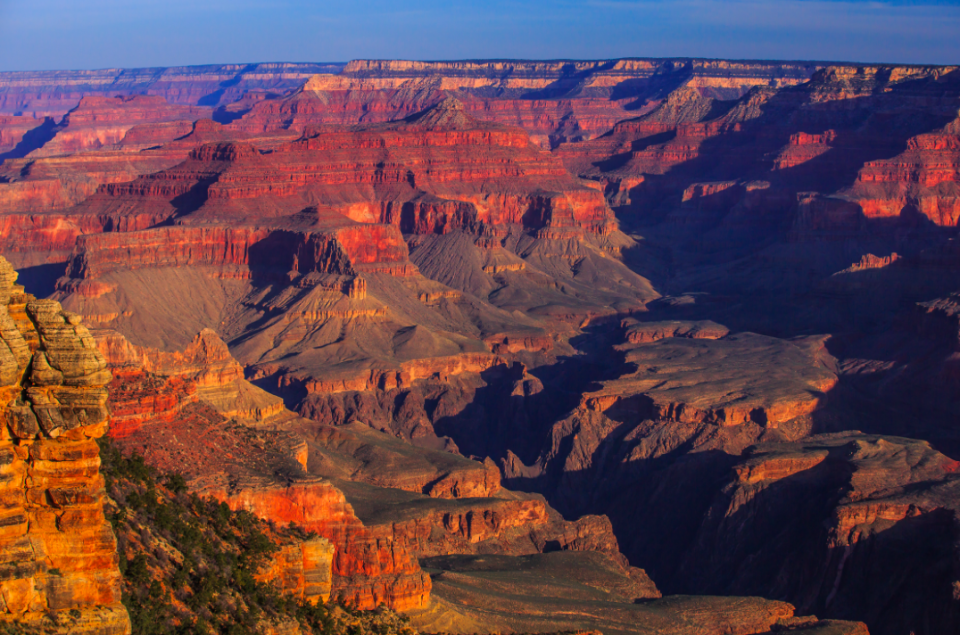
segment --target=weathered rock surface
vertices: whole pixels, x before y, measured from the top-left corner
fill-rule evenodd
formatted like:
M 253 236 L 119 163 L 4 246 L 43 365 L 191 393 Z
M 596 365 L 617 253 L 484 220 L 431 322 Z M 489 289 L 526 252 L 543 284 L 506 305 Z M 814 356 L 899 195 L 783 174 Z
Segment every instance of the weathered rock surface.
M 824 346 L 823 339 L 800 340 L 792 343 L 750 333 L 744 333 L 700 341 L 696 338 L 674 337 L 626 349 L 625 362 L 636 367 L 635 373 L 604 383 L 602 389 L 584 394 L 581 408 L 603 412 L 612 409 L 636 412 L 638 416 L 684 423 L 710 423 L 720 426 L 734 426 L 750 422 L 769 428 L 812 412 L 820 405 L 823 395 L 835 386 L 837 378 L 818 357 Z
M 677 321 L 655 322 L 644 322 L 629 318 L 622 322 L 625 332 L 626 342 L 630 344 L 639 344 L 648 343 L 668 338 L 709 339 L 713 340 L 722 338 L 729 334 L 729 329 L 722 325 L 710 321 L 694 322 Z
M 375 539 L 356 517 L 340 491 L 328 482 L 310 477 L 306 470 L 308 449 L 302 436 L 275 428 L 295 417 L 284 409 L 282 401 L 249 384 L 223 342 L 212 331 L 204 331 L 184 351 L 169 353 L 136 347 L 114 332 L 99 332 L 96 340 L 117 377 L 111 391 L 111 406 L 118 414 L 109 434 L 120 447 L 139 451 L 152 466 L 182 473 L 201 492 L 219 497 L 236 509 L 244 509 L 281 524 L 292 522 L 327 539 L 337 552 L 329 554 L 324 544 L 303 543 L 282 551 L 270 572 L 293 592 L 309 597 L 332 594 L 362 608 L 375 608 L 380 602 L 399 610 L 421 605 L 429 599 L 429 580 L 403 546 L 390 537 Z
M 44 620 L 64 621 L 75 633 L 130 633 L 130 620 L 120 601 L 120 575 L 114 534 L 103 513 L 104 481 L 99 472 L 99 448 L 94 440 L 105 433 L 108 425 L 107 389 L 111 376 L 91 336 L 75 314 L 65 313 L 57 302 L 35 299 L 14 283 L 17 275 L 7 260 L 0 257 L 0 389 L 3 393 L 2 464 L 3 531 L 0 535 L 3 574 L 0 578 L 0 620 L 42 626 Z
M 363 526 L 342 494 L 328 482 L 319 480 L 315 482 L 299 482 L 285 488 L 270 483 L 265 487 L 243 485 L 230 491 L 212 492 L 233 508 L 246 510 L 281 523 L 293 522 L 309 531 L 314 531 L 331 541 L 336 548 L 333 561 L 333 596 L 359 608 L 370 609 L 382 604 L 398 610 L 407 610 L 428 604 L 431 585 L 430 577 L 421 571 L 419 564 L 402 542 L 388 536 L 380 537 Z

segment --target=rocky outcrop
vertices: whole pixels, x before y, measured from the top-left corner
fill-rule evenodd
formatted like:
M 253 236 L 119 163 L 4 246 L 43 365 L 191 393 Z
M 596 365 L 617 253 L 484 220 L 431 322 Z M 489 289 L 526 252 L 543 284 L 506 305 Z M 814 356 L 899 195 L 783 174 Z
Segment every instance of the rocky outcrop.
M 739 593 L 764 588 L 797 604 L 800 610 L 821 615 L 863 615 L 872 633 L 898 633 L 924 623 L 928 633 L 955 630 L 959 614 L 956 607 L 955 591 L 960 570 L 951 555 L 956 549 L 954 529 L 957 511 L 957 462 L 937 452 L 924 442 L 893 437 L 882 438 L 850 432 L 812 437 L 796 443 L 764 443 L 752 448 L 734 466 L 731 481 L 717 494 L 698 531 L 692 550 L 685 552 L 681 576 L 694 588 L 708 590 L 723 588 Z M 902 544 L 913 544 L 909 558 L 899 549 Z M 748 551 L 753 555 L 749 566 L 740 558 Z M 792 570 L 790 576 L 780 576 L 781 566 Z
M 0 620 L 40 626 L 46 619 L 73 625 L 73 631 L 87 633 L 130 633 L 130 620 L 120 601 L 120 575 L 114 534 L 103 513 L 104 481 L 99 472 L 99 449 L 95 440 L 106 432 L 109 418 L 106 386 L 112 378 L 91 336 L 75 314 L 65 313 L 55 301 L 37 300 L 15 285 L 16 273 L 5 259 L 0 258 L 0 338 L 0 381 L 3 393 L 4 424 L 0 451 L 4 456 L 2 463 L 3 530 L 0 540 L 4 572 L 0 584 Z
M 603 389 L 583 395 L 581 408 L 601 412 L 619 408 L 636 412 L 638 416 L 688 423 L 711 423 L 721 426 L 734 426 L 750 422 L 769 428 L 812 412 L 821 404 L 822 396 L 836 384 L 836 376 L 816 357 L 823 348 L 823 340 L 800 341 L 795 344 L 747 333 L 699 342 L 689 337 L 674 337 L 631 348 L 626 352 L 626 362 L 638 368 L 634 374 L 604 383 Z
M 229 492 L 213 492 L 234 509 L 244 509 L 279 523 L 292 522 L 329 540 L 336 548 L 333 561 L 333 596 L 360 609 L 371 609 L 383 604 L 397 610 L 406 610 L 422 607 L 428 603 L 431 584 L 429 576 L 421 570 L 416 560 L 406 549 L 402 541 L 389 536 L 377 536 L 360 522 L 341 492 L 324 480 L 310 483 L 301 483 L 287 487 L 242 487 Z
M 110 393 L 111 408 L 116 414 L 109 434 L 119 447 L 140 452 L 149 464 L 185 475 L 197 490 L 224 500 L 234 509 L 243 509 L 283 525 L 292 522 L 324 539 L 285 546 L 262 577 L 278 581 L 285 590 L 309 599 L 338 597 L 360 608 L 371 609 L 382 603 L 401 611 L 428 602 L 430 581 L 401 543 L 390 536 L 376 536 L 358 520 L 341 492 L 329 482 L 307 476 L 308 443 L 289 427 L 295 416 L 284 409 L 282 401 L 245 382 L 242 369 L 213 331 L 202 331 L 184 351 L 166 352 L 135 346 L 115 332 L 99 331 L 95 339 L 116 377 Z
M 115 438 L 129 435 L 146 425 L 171 422 L 173 418 L 186 415 L 184 410 L 203 401 L 223 416 L 240 418 L 254 425 L 265 425 L 285 411 L 282 400 L 258 389 L 244 379 L 242 368 L 230 354 L 225 344 L 211 330 L 201 332 L 185 350 L 170 353 L 134 346 L 118 333 L 99 329 L 93 335 L 115 377 L 111 390 L 111 408 L 113 415 L 110 435 Z
M 642 322 L 632 318 L 628 318 L 621 323 L 625 331 L 625 339 L 628 344 L 641 344 L 654 342 L 662 339 L 669 338 L 708 339 L 713 340 L 723 338 L 729 334 L 729 330 L 723 325 L 708 321 L 696 322 L 675 321 L 661 322 Z
M 332 584 L 332 564 L 335 553 L 335 545 L 325 538 L 317 538 L 297 542 L 296 544 L 282 546 L 268 567 L 260 570 L 257 577 L 262 580 L 275 583 L 284 592 L 302 601 L 314 604 L 325 603 L 330 599 Z

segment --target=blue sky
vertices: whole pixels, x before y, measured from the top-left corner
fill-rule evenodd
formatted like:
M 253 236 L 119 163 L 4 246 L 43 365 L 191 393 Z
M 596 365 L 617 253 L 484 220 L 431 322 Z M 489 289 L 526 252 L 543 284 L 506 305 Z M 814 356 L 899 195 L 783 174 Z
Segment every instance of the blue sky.
M 960 64 L 960 0 L 840 1 L 836 0 L 491 0 L 482 3 L 457 0 L 343 0 L 339 2 L 289 0 L 0 0 L 0 70 L 81 69 L 272 61 L 345 61 L 356 58 L 440 59 L 517 58 L 703 57 L 749 59 L 785 59 Z

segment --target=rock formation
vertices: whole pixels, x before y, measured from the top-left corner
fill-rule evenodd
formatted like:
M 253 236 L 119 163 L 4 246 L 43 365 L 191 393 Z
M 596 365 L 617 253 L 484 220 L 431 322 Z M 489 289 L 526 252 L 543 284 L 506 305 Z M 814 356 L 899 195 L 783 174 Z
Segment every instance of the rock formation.
M 53 132 L 53 137 L 41 147 L 29 153 L 33 157 L 53 156 L 97 149 L 118 144 L 126 140 L 127 133 L 136 126 L 143 128 L 146 124 L 169 123 L 178 124 L 167 134 L 158 135 L 162 141 L 169 141 L 189 133 L 192 122 L 210 114 L 205 108 L 172 105 L 160 96 L 137 95 L 128 97 L 83 97 L 75 108 L 66 114 Z
M 109 433 L 120 447 L 139 451 L 151 465 L 184 474 L 198 491 L 224 500 L 234 509 L 244 509 L 283 525 L 292 522 L 329 540 L 334 545 L 332 594 L 360 608 L 374 608 L 381 603 L 400 610 L 423 605 L 429 598 L 429 580 L 405 549 L 390 537 L 374 538 L 354 514 L 342 493 L 328 482 L 310 477 L 306 472 L 308 447 L 296 433 L 275 429 L 295 416 L 285 410 L 281 401 L 244 381 L 242 370 L 213 332 L 205 331 L 183 352 L 168 353 L 135 347 L 117 333 L 99 332 L 96 338 L 117 378 L 111 388 L 111 407 L 117 415 Z M 299 584 L 323 574 L 323 567 L 330 565 L 317 545 L 305 543 L 281 552 L 272 574 Z
M 748 594 L 750 588 L 793 600 L 802 611 L 864 616 L 875 633 L 900 633 L 924 622 L 932 632 L 949 632 L 957 628 L 956 589 L 960 574 L 955 557 L 956 481 L 957 462 L 933 450 L 925 442 L 893 437 L 876 437 L 853 432 L 811 437 L 795 443 L 763 443 L 751 448 L 735 466 L 729 483 L 717 494 L 690 549 L 685 550 L 680 575 L 700 590 L 721 589 Z M 789 577 L 775 573 L 781 567 L 792 569 Z M 899 545 L 913 544 L 908 556 Z M 750 518 L 747 533 L 741 519 Z
M 414 611 L 424 628 L 437 631 L 543 630 L 538 614 L 575 601 L 582 618 L 563 627 L 611 629 L 668 615 L 660 630 L 864 632 L 832 619 L 863 619 L 875 633 L 955 630 L 951 460 L 960 458 L 957 412 L 960 254 L 957 244 L 960 71 L 953 67 L 636 59 L 595 62 L 420 62 L 357 60 L 343 67 L 298 65 L 0 76 L 0 203 L 0 247 L 66 309 L 111 330 L 96 337 L 114 375 L 112 437 L 165 470 L 189 464 L 191 483 L 240 508 L 309 526 L 336 543 L 331 591 L 365 607 L 380 601 Z M 490 600 L 491 588 L 514 595 L 535 587 L 550 599 L 519 620 L 520 604 Z M 772 600 L 707 600 L 703 594 L 760 594 Z M 562 592 L 555 584 L 566 573 L 586 585 Z M 286 578 L 308 556 L 286 553 Z M 676 612 L 712 616 L 676 626 Z M 72 110 L 63 122 L 30 117 Z M 699 599 L 654 598 L 661 593 L 694 593 Z
M 600 193 L 568 175 L 554 158 L 532 146 L 522 130 L 476 121 L 451 99 L 406 120 L 340 131 L 317 130 L 265 154 L 245 143 L 212 143 L 196 148 L 181 165 L 127 183 L 110 185 L 66 213 L 66 217 L 177 218 L 173 226 L 81 236 L 58 297 L 91 320 L 121 330 L 143 345 L 180 348 L 202 328 L 213 328 L 227 340 L 243 336 L 233 351 L 257 380 L 269 381 L 286 394 L 302 391 L 309 395 L 410 387 L 417 380 L 441 374 L 479 373 L 506 362 L 490 348 L 521 350 L 553 347 L 544 329 L 569 329 L 569 323 L 636 309 L 655 295 L 647 282 L 624 267 L 616 254 L 633 242 L 617 230 Z M 339 331 L 361 329 L 371 334 L 359 349 Z M 168 317 L 156 312 L 158 293 L 167 295 Z M 147 276 L 153 281 L 139 290 L 129 277 Z M 519 315 L 516 309 L 534 309 L 535 318 Z M 181 274 L 206 273 L 188 283 Z M 234 316 L 229 325 L 218 317 L 226 311 Z M 181 293 L 187 283 L 195 292 Z
M 5 259 L 0 258 L 0 337 L 0 382 L 4 390 L 3 463 L 3 531 L 0 540 L 4 572 L 0 584 L 0 619 L 25 625 L 48 626 L 45 621 L 69 626 L 75 632 L 129 634 L 130 620 L 120 601 L 120 576 L 114 534 L 103 513 L 104 481 L 99 472 L 99 450 L 96 439 L 106 433 L 108 424 L 107 391 L 110 375 L 92 337 L 75 314 L 64 312 L 55 301 L 35 299 L 15 283 L 16 273 Z
M 536 553 L 550 549 L 605 553 L 624 574 L 647 586 L 646 594 L 660 595 L 643 572 L 629 567 L 605 518 L 589 518 L 566 522 L 540 498 L 501 491 L 499 472 L 491 462 L 479 463 L 440 451 L 416 450 L 401 441 L 359 424 L 337 428 L 319 427 L 284 410 L 282 402 L 248 383 L 223 343 L 210 331 L 203 332 L 182 352 L 166 353 L 134 346 L 114 332 L 100 331 L 95 336 L 116 378 L 111 387 L 111 408 L 115 414 L 110 434 L 119 446 L 142 453 L 150 464 L 182 472 L 198 490 L 220 498 L 236 509 L 243 509 L 282 524 L 291 522 L 334 543 L 332 595 L 357 606 L 373 608 L 380 603 L 402 610 L 428 605 L 430 581 L 412 558 L 447 553 Z
M 341 64 L 264 63 L 243 65 L 237 64 L 135 69 L 106 69 L 94 71 L 32 71 L 4 72 L 0 78 L 0 113 L 37 117 L 50 116 L 58 118 L 76 106 L 84 96 L 157 95 L 171 103 L 207 106 L 214 106 L 235 101 L 247 91 L 276 91 L 281 93 L 297 86 L 314 74 L 336 72 L 342 68 Z
M 594 62 L 531 62 L 515 61 L 425 62 L 361 60 L 350 62 L 340 74 L 314 76 L 298 91 L 283 100 L 263 101 L 231 125 L 237 130 L 260 131 L 281 127 L 300 130 L 311 124 L 346 124 L 386 121 L 406 116 L 438 102 L 453 91 L 463 98 L 466 110 L 478 119 L 523 127 L 537 144 L 550 149 L 561 143 L 595 138 L 651 101 L 655 102 L 660 93 L 685 82 L 707 95 L 732 99 L 755 85 L 785 86 L 804 80 L 817 66 L 802 64 L 736 63 L 701 60 L 617 60 Z

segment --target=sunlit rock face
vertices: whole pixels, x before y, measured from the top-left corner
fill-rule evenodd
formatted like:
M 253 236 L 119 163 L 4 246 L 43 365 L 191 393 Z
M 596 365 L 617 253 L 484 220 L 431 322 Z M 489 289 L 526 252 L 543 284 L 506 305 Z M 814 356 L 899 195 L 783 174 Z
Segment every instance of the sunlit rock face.
M 108 424 L 107 384 L 112 380 L 104 359 L 78 316 L 63 311 L 58 302 L 34 299 L 15 284 L 16 273 L 5 259 L 0 258 L 0 379 L 4 417 L 0 447 L 3 456 L 2 479 L 3 517 L 0 547 L 5 574 L 0 582 L 0 620 L 39 625 L 51 615 L 79 632 L 129 634 L 130 620 L 120 601 L 120 576 L 115 535 L 103 513 L 104 481 L 99 472 L 99 449 L 95 439 L 106 433 Z

